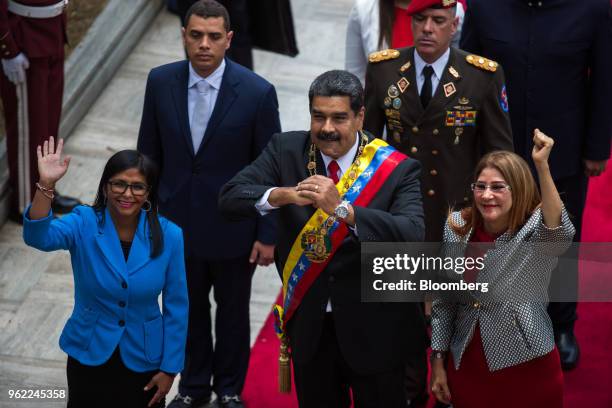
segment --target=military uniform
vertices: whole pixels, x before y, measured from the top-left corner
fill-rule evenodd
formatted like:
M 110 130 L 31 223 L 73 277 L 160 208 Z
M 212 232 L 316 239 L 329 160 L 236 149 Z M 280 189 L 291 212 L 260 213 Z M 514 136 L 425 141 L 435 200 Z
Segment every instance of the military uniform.
M 23 211 L 23 205 L 31 200 L 35 191 L 34 184 L 38 179 L 36 147 L 50 137 L 58 135 L 62 103 L 64 76 L 64 53 L 66 17 L 65 12 L 51 18 L 36 18 L 19 15 L 9 11 L 9 0 L 0 0 L 0 58 L 11 59 L 23 52 L 29 61 L 29 67 L 26 71 L 27 91 L 27 118 L 29 145 L 29 159 L 19 163 L 18 157 L 24 157 L 25 152 L 18 153 L 18 103 L 16 87 L 0 70 L 0 93 L 3 103 L 7 137 L 7 149 L 9 165 L 9 182 L 13 192 L 11 203 L 12 212 Z M 62 2 L 58 0 L 19 0 L 18 4 L 28 7 L 44 9 Z M 19 183 L 19 172 L 29 175 L 23 183 Z
M 503 71 L 496 62 L 451 48 L 448 63 L 433 96 L 424 110 L 417 86 L 413 47 L 404 49 L 379 51 L 371 55 L 366 76 L 365 101 L 366 110 L 364 128 L 374 134 L 381 136 L 385 127 L 387 141 L 399 150 L 420 161 L 422 165 L 421 184 L 425 214 L 427 241 L 441 241 L 443 224 L 448 214 L 449 207 L 463 206 L 469 202 L 471 195 L 470 186 L 475 166 L 481 157 L 489 151 L 513 149 Z

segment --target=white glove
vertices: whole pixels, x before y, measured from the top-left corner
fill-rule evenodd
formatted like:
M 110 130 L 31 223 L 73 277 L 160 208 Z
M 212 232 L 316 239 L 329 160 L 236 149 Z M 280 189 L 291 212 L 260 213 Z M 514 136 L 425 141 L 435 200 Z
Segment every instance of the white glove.
M 25 81 L 26 75 L 26 71 L 29 67 L 29 62 L 27 58 L 23 53 L 19 53 L 16 57 L 9 59 L 2 59 L 2 65 L 4 73 L 9 80 L 16 85 Z

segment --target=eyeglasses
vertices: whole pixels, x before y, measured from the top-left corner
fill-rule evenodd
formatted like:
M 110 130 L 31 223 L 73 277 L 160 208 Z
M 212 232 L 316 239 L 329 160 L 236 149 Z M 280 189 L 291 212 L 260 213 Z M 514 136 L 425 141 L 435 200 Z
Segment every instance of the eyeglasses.
M 482 194 L 488 189 L 495 194 L 500 194 L 511 190 L 511 186 L 507 184 L 499 182 L 488 185 L 488 184 L 481 182 L 471 183 L 471 190 L 475 193 Z
M 108 183 L 110 186 L 112 192 L 118 194 L 124 194 L 127 190 L 128 186 L 130 188 L 133 195 L 136 196 L 144 196 L 149 190 L 149 186 L 143 183 L 136 183 L 130 184 L 123 181 L 109 181 Z

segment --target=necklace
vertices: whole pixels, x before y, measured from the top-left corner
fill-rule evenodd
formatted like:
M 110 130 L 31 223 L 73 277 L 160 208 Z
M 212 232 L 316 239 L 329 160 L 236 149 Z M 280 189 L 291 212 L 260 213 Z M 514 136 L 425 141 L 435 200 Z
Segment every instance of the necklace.
M 343 197 L 357 177 L 357 170 L 361 163 L 361 156 L 368 141 L 367 136 L 361 131 L 359 131 L 360 142 L 357 154 L 355 159 L 349 168 L 348 173 L 348 178 L 346 179 L 341 191 L 340 192 L 340 196 Z M 317 174 L 316 169 L 316 154 L 317 148 L 315 144 L 311 143 L 309 151 L 309 162 L 307 166 L 310 176 L 313 176 Z
M 336 222 L 337 218 L 334 213 L 326 218 L 322 213 L 317 219 L 319 226 L 313 229 L 305 231 L 301 239 L 301 246 L 307 258 L 314 263 L 320 263 L 325 261 L 329 257 L 332 247 L 331 240 L 329 232 Z M 361 163 L 361 157 L 368 140 L 363 132 L 359 131 L 360 142 L 357 155 L 348 171 L 347 177 L 339 193 L 342 199 L 357 177 L 357 171 Z M 309 162 L 307 166 L 310 176 L 316 175 L 316 154 L 317 148 L 315 144 L 311 143 L 309 154 Z

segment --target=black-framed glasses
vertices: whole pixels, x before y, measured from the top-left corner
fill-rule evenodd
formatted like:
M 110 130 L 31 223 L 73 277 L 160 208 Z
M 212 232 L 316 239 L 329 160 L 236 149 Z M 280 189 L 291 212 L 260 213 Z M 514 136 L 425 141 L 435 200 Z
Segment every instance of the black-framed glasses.
M 492 193 L 497 194 L 503 193 L 506 191 L 510 191 L 512 187 L 505 183 L 500 182 L 496 182 L 491 184 L 490 185 L 482 182 L 471 183 L 471 190 L 476 193 L 481 194 L 485 192 L 488 188 Z
M 133 195 L 136 196 L 144 196 L 149 190 L 149 185 L 142 183 L 136 183 L 130 184 L 120 180 L 112 180 L 107 183 L 110 185 L 111 192 L 118 194 L 124 194 L 127 190 L 129 186 Z

